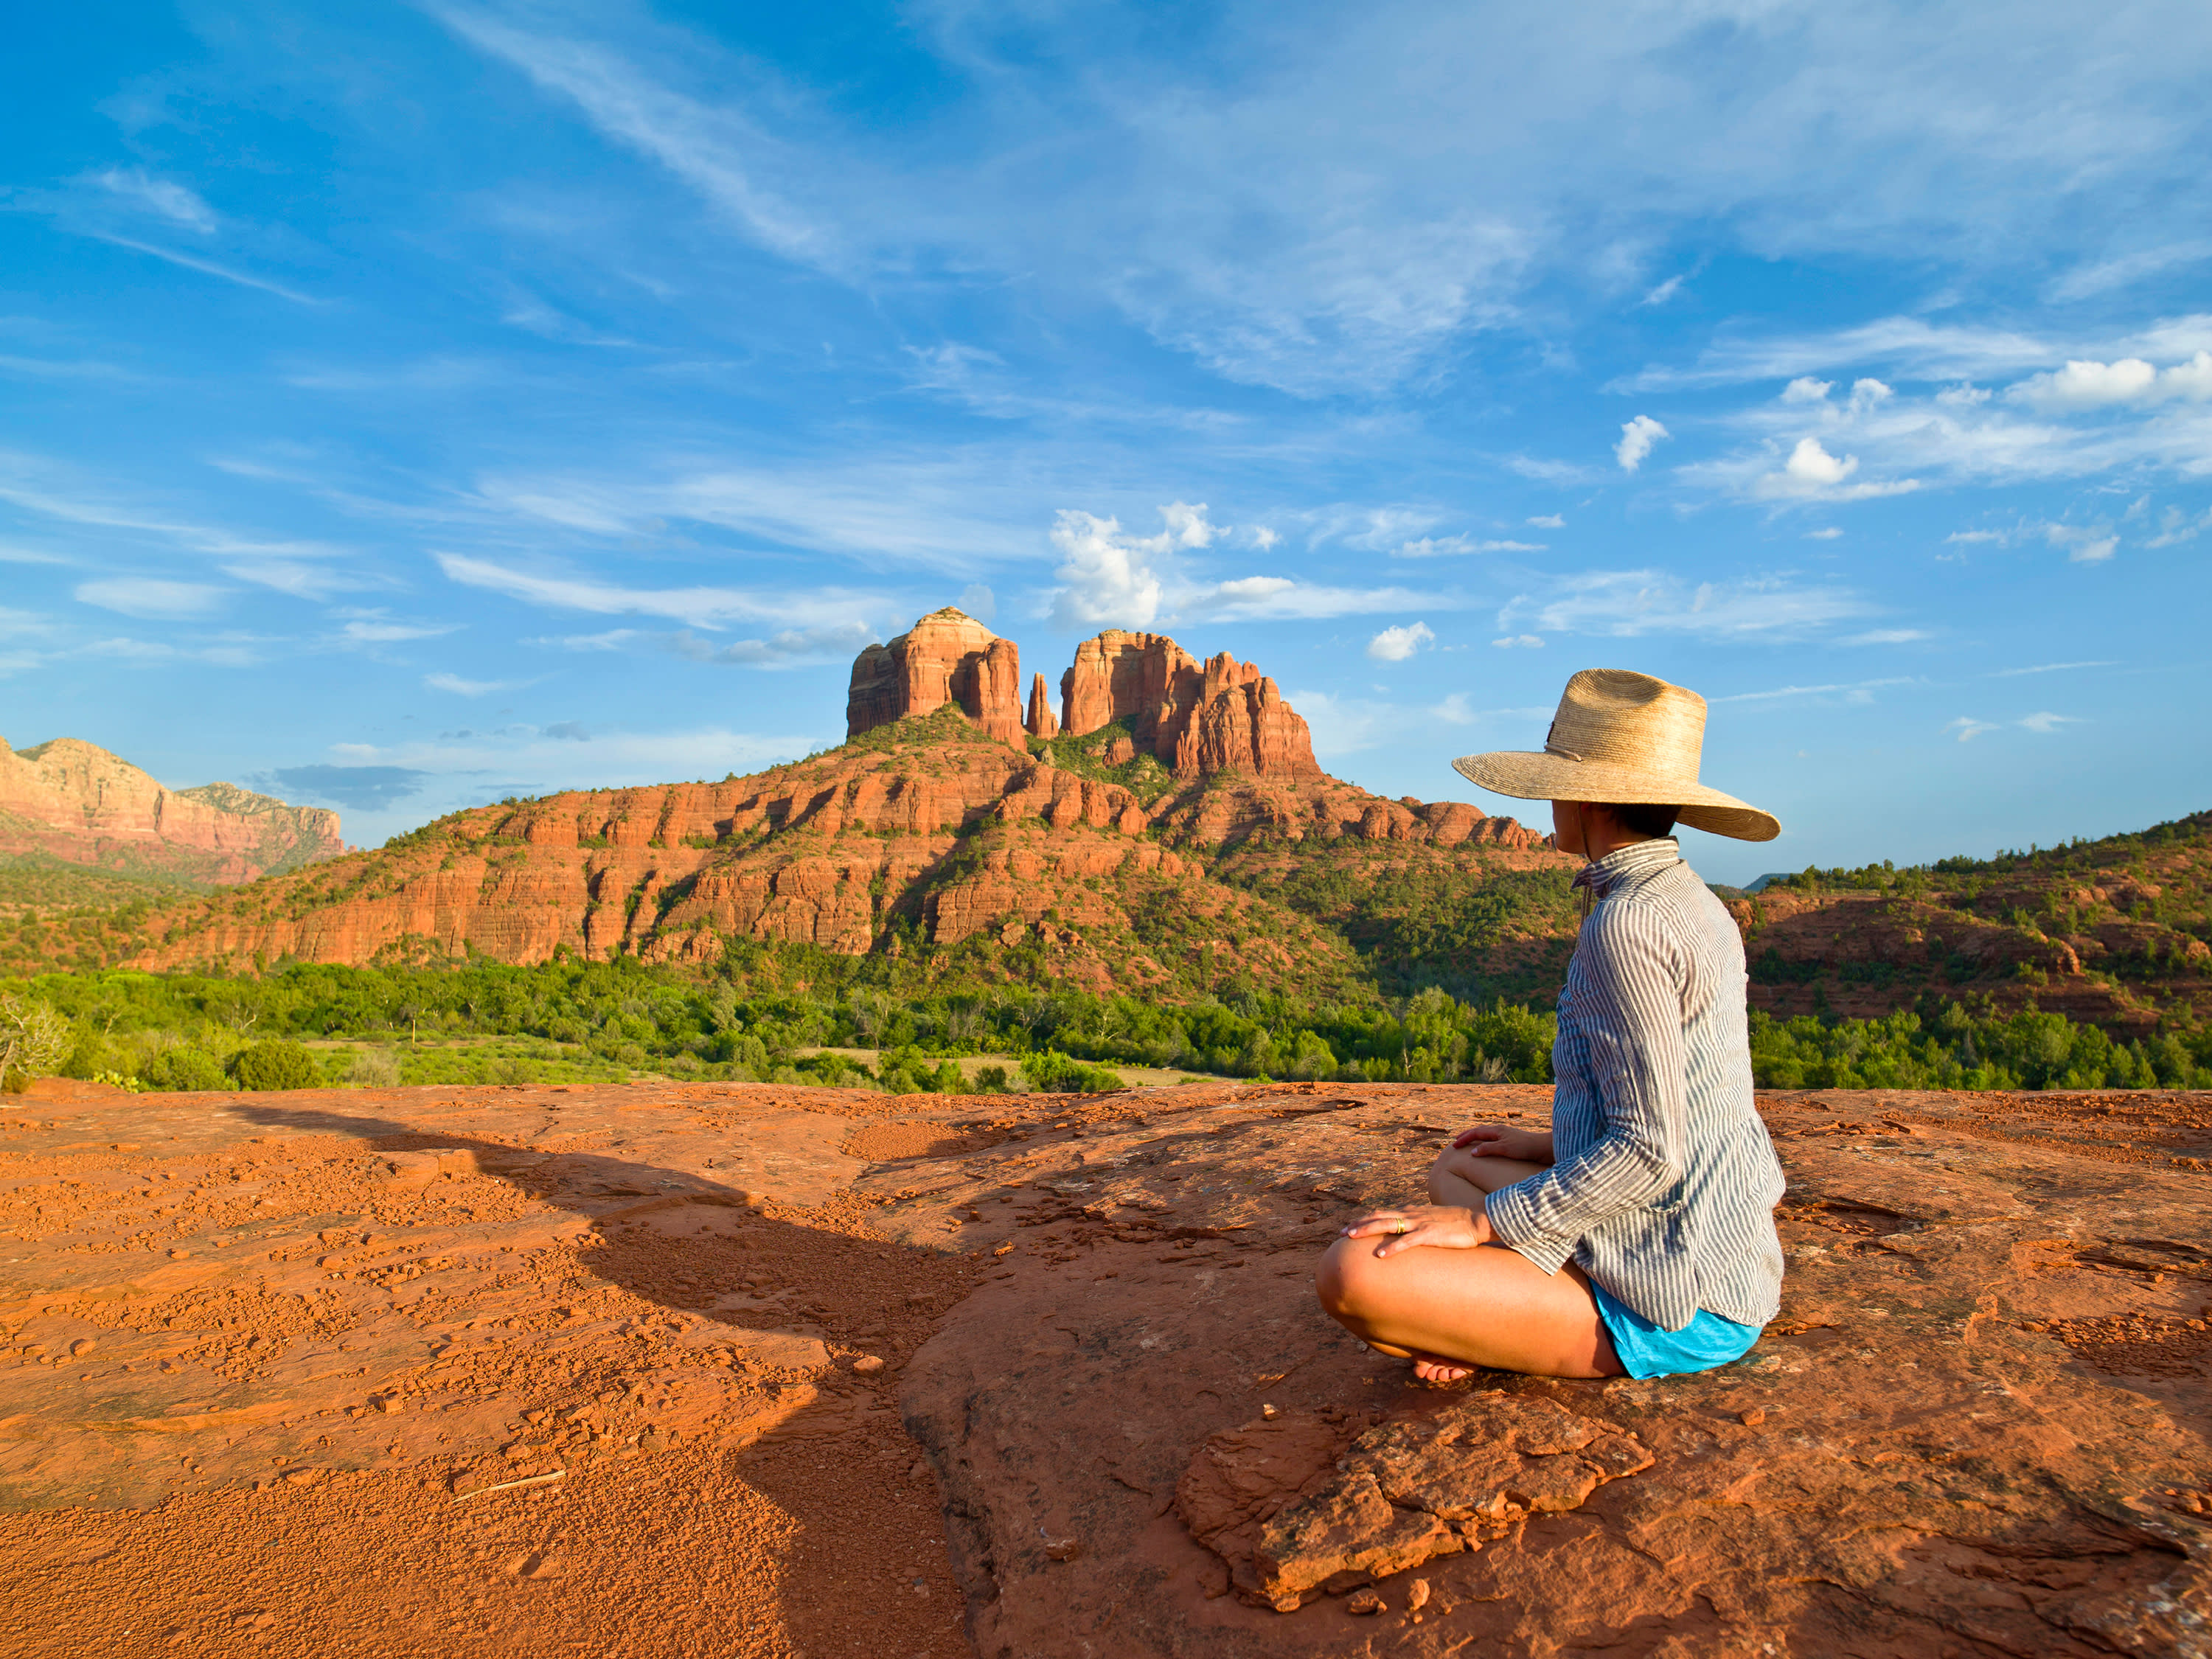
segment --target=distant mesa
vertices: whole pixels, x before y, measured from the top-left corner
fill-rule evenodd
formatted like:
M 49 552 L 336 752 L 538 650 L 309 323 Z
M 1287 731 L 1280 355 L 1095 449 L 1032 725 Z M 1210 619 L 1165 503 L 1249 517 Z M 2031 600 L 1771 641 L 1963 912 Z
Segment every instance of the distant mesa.
M 1109 629 L 1082 643 L 1060 680 L 1060 713 L 1055 720 L 1042 673 L 1033 677 L 1025 720 L 1021 714 L 1018 647 L 956 609 L 948 607 L 925 617 L 889 644 L 867 646 L 854 662 L 848 704 L 848 737 L 951 704 L 988 733 L 1019 747 L 1024 737 L 1081 736 L 1121 721 L 1128 727 L 1127 754 L 1109 747 L 1109 763 L 1124 763 L 1140 752 L 1152 755 L 1180 779 L 1197 779 L 1234 768 L 1261 778 L 1299 781 L 1322 779 L 1307 725 L 1283 699 L 1274 681 L 1224 652 L 1202 665 L 1167 635 Z
M 289 871 L 343 853 L 338 815 L 325 809 L 297 806 L 222 781 L 174 792 L 107 750 L 65 737 L 16 750 L 0 739 L 0 855 L 43 855 L 69 863 L 190 884 L 231 884 Z

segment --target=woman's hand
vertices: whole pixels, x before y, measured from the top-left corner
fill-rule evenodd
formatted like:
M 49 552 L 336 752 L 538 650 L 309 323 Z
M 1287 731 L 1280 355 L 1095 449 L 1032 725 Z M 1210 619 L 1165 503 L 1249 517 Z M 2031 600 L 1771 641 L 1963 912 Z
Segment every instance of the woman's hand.
M 1482 1209 L 1431 1205 L 1420 1205 L 1371 1212 L 1340 1230 L 1344 1237 L 1352 1238 L 1385 1236 L 1373 1253 L 1379 1259 L 1419 1246 L 1455 1249 L 1474 1248 L 1492 1242 L 1495 1235 Z
M 1480 1124 L 1461 1132 L 1452 1141 L 1454 1148 L 1470 1151 L 1474 1156 L 1502 1158 L 1549 1166 L 1556 1160 L 1553 1133 Z

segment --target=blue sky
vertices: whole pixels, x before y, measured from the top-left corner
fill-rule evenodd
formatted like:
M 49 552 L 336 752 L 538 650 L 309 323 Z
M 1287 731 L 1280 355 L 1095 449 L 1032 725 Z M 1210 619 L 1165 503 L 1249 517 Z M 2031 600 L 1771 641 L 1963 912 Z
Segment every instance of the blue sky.
M 1689 837 L 1708 875 L 1984 851 L 2136 826 L 2212 805 L 2203 710 L 2212 528 L 2212 186 L 2206 180 L 2212 13 L 2201 4 L 1576 4 L 882 5 L 83 4 L 15 19 L 0 112 L 0 735 L 94 740 L 180 787 L 219 777 L 342 808 L 349 839 L 370 843 L 459 805 L 554 788 L 722 775 L 836 741 L 851 654 L 941 603 L 964 603 L 1055 681 L 1079 638 L 1116 624 L 1258 661 L 1311 722 L 1325 766 L 1381 793 L 1463 799 L 1450 756 L 1538 743 L 1563 679 L 1583 665 L 1638 667 L 1711 699 L 1705 778 L 1778 812 L 1786 836 L 1771 848 Z

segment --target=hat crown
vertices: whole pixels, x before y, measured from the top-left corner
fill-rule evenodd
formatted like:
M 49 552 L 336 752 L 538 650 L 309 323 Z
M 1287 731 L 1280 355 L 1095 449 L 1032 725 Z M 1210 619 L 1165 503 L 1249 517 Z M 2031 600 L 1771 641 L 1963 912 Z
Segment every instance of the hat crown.
M 1577 672 L 1568 682 L 1546 740 L 1546 751 L 1586 763 L 1632 768 L 1655 779 L 1698 785 L 1706 706 L 1704 699 L 1691 690 L 1634 671 L 1595 669 Z

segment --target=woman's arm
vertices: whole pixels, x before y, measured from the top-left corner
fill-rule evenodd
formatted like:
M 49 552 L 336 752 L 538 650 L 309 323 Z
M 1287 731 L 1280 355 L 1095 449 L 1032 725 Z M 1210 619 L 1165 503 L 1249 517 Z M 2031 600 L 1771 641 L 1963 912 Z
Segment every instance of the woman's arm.
M 1499 1240 L 1553 1267 L 1571 1254 L 1574 1242 L 1611 1217 L 1658 1201 L 1680 1182 L 1686 1162 L 1687 1053 L 1682 1028 L 1680 954 L 1659 913 L 1648 906 L 1626 904 L 1602 906 L 1586 926 L 1577 970 L 1577 1025 L 1589 1046 L 1605 1133 L 1588 1151 L 1491 1195 L 1488 1218 Z

